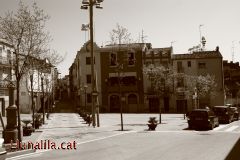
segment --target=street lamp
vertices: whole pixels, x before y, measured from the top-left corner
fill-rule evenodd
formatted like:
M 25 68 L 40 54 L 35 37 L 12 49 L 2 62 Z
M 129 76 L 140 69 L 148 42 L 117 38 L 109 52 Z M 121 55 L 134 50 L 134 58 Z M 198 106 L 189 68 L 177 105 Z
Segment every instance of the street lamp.
M 35 115 L 35 109 L 34 104 L 33 89 L 33 77 L 34 71 L 31 67 L 29 71 L 30 77 L 30 81 L 31 95 L 31 99 L 32 105 L 31 103 L 32 107 L 32 117 L 33 125 L 33 129 L 35 129 L 35 119 L 34 121 Z
M 197 109 L 197 87 L 195 87 L 194 90 L 194 95 L 195 105 L 195 109 Z
M 43 116 L 43 124 L 45 124 L 45 104 L 44 100 L 45 96 L 44 93 L 45 95 L 44 91 L 44 87 L 43 84 L 45 75 L 43 72 L 41 75 L 41 85 L 42 91 L 42 95 L 43 99 L 42 97 L 42 102 Z
M 85 101 L 84 99 L 85 107 L 84 106 L 85 110 L 87 109 L 86 105 L 87 99 L 87 91 L 86 93 L 87 89 L 88 86 L 85 84 L 84 87 Z
M 49 84 L 49 79 L 48 78 L 44 79 L 46 80 L 46 90 L 47 104 L 47 114 L 49 114 L 49 95 L 50 91 Z
M 95 5 L 97 9 L 102 9 L 102 7 L 100 5 L 101 2 L 103 2 L 103 0 L 83 0 L 82 3 L 81 9 L 87 9 L 89 8 L 90 28 L 90 43 L 91 61 L 91 72 L 92 92 L 92 116 L 93 122 L 92 124 L 94 128 L 96 124 L 95 119 L 95 117 L 96 101 L 95 98 L 96 98 L 95 93 L 97 93 L 96 88 L 95 78 L 94 65 L 93 45 L 93 6 Z
M 119 97 L 120 103 L 119 101 L 120 105 L 120 110 L 121 124 L 121 131 L 123 131 L 123 111 L 122 104 L 122 100 L 124 100 L 124 97 L 122 97 L 121 82 L 121 75 L 120 74 L 122 69 L 123 71 L 123 64 L 117 64 L 117 68 L 118 78 L 119 92 L 120 96 Z

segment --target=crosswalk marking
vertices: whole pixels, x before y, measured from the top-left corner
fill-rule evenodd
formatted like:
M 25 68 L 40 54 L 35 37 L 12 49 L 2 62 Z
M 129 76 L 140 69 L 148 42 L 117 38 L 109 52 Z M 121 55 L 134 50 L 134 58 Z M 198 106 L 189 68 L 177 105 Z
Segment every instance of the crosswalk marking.
M 232 126 L 224 131 L 229 132 L 234 130 L 240 126 Z

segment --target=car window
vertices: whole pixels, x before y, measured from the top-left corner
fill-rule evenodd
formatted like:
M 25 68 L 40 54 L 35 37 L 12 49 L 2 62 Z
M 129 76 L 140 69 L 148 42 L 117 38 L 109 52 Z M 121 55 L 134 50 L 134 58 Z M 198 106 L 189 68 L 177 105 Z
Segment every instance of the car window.
M 214 116 L 215 115 L 214 112 L 210 111 L 209 111 L 208 115 L 210 116 Z
M 206 111 L 192 111 L 190 115 L 190 116 L 197 117 L 207 117 L 207 115 L 208 115 Z
M 217 112 L 226 112 L 228 110 L 225 108 L 216 107 L 212 109 L 214 110 L 212 111 Z

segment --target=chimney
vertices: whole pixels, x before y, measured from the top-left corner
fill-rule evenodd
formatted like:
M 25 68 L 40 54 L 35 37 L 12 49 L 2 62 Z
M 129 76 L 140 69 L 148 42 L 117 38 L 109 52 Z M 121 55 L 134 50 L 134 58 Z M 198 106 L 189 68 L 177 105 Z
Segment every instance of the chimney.
M 219 46 L 216 46 L 216 51 L 219 52 Z

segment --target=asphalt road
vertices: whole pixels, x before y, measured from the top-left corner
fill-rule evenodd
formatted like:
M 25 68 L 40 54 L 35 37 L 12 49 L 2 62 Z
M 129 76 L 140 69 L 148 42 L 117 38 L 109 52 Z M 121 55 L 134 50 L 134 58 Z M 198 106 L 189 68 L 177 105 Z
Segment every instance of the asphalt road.
M 50 139 L 56 142 L 58 146 L 61 141 L 76 141 L 76 149 L 68 150 L 64 149 L 54 150 L 39 150 L 35 153 L 12 158 L 10 159 L 30 159 L 41 160 L 45 159 L 58 160 L 65 160 L 67 159 L 76 160 L 145 160 L 157 159 L 164 160 L 223 160 L 228 156 L 229 160 L 240 159 L 240 145 L 238 141 L 240 137 L 240 121 L 237 121 L 230 124 L 224 124 L 210 131 L 202 131 L 188 130 L 186 122 L 180 115 L 163 115 L 163 124 L 158 126 L 156 131 L 146 131 L 144 123 L 149 115 L 124 115 L 125 121 L 129 123 L 125 125 L 126 131 L 118 131 L 119 125 L 118 120 L 114 121 L 114 120 L 119 118 L 119 115 L 110 114 L 102 115 L 101 117 L 103 125 L 99 128 L 92 128 L 83 123 L 81 119 L 76 114 L 70 113 L 60 113 L 52 115 L 52 120 L 48 126 L 44 131 L 40 139 Z M 109 122 L 109 118 L 113 120 Z M 110 122 L 114 122 L 111 126 Z

